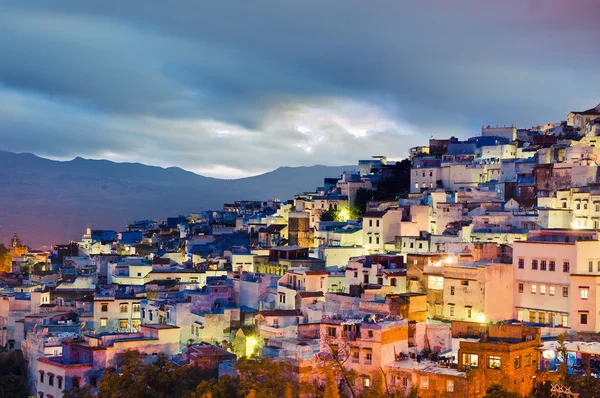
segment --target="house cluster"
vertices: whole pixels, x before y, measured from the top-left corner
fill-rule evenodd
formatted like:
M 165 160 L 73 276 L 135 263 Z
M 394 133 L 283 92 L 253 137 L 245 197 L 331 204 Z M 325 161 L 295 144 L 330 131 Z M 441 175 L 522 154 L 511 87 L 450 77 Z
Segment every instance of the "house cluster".
M 88 229 L 81 239 L 43 253 L 14 242 L 10 247 L 13 257 L 12 273 L 0 275 L 0 344 L 11 350 L 22 350 L 28 365 L 28 383 L 31 394 L 41 398 L 59 398 L 70 387 L 96 387 L 105 368 L 118 365 L 120 356 L 135 348 L 150 360 L 162 352 L 184 367 L 199 358 L 212 364 L 215 374 L 232 373 L 232 363 L 241 357 L 261 357 L 287 362 L 297 383 L 324 384 L 327 365 L 334 365 L 340 388 L 359 391 L 383 382 L 388 389 L 408 392 L 417 388 L 419 396 L 481 397 L 492 383 L 526 396 L 546 381 L 557 381 L 559 369 L 582 375 L 588 364 L 600 364 L 600 191 L 598 163 L 600 148 L 600 105 L 587 111 L 569 113 L 566 121 L 521 130 L 515 126 L 483 126 L 480 135 L 467 139 L 431 139 L 428 146 L 410 148 L 410 182 L 403 195 L 387 200 L 359 202 L 395 174 L 398 165 L 381 156 L 359 161 L 355 170 L 324 180 L 322 186 L 288 200 L 242 201 L 225 204 L 222 209 L 164 219 L 134 221 L 121 231 Z M 566 336 L 562 347 L 557 343 L 557 336 Z M 357 375 L 346 379 L 343 372 Z

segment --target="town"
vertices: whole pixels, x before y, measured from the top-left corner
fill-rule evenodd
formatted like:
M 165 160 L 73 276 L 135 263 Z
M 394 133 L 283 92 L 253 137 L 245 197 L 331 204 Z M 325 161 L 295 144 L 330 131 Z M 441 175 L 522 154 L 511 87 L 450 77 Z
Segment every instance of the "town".
M 225 203 L 222 208 L 157 220 L 135 220 L 121 229 L 109 230 L 90 225 L 79 240 L 57 244 L 50 251 L 29 247 L 23 233 L 0 247 L 0 365 L 14 368 L 0 379 L 5 396 L 35 396 L 40 398 L 85 397 L 113 390 L 137 388 L 139 374 L 156 396 L 220 397 L 229 396 L 371 397 L 598 396 L 600 388 L 600 270 L 600 105 L 593 108 L 556 116 L 559 121 L 529 128 L 485 125 L 470 138 L 436 137 L 421 147 L 388 149 L 405 160 L 392 162 L 383 154 L 368 154 L 343 175 L 327 178 L 312 192 L 298 192 L 294 198 L 266 198 Z

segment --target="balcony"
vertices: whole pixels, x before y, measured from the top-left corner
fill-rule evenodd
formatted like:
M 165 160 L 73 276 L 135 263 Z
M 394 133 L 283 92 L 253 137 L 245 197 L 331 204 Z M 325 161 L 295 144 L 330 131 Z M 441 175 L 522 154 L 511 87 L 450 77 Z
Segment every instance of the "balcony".
M 290 283 L 279 282 L 279 286 L 298 291 L 305 291 L 305 288 L 301 286 L 297 285 L 299 284 L 294 285 Z

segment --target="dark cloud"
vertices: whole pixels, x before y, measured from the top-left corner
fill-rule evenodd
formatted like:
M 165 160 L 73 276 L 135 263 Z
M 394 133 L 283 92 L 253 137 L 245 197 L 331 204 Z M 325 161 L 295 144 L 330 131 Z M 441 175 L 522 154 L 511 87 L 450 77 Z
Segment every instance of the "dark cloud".
M 207 174 L 231 177 L 261 172 L 281 165 L 344 164 L 374 153 L 403 158 L 409 146 L 421 144 L 431 135 L 474 135 L 481 124 L 514 122 L 523 127 L 564 118 L 569 110 L 594 106 L 598 101 L 600 52 L 595 51 L 600 28 L 597 21 L 600 5 L 594 0 L 581 0 L 576 7 L 564 1 L 383 1 L 229 1 L 211 2 L 186 0 L 173 3 L 130 0 L 125 2 L 38 1 L 0 2 L 0 134 L 3 149 L 32 152 L 61 159 L 75 156 L 102 157 L 120 161 L 137 161 L 165 166 L 176 165 Z

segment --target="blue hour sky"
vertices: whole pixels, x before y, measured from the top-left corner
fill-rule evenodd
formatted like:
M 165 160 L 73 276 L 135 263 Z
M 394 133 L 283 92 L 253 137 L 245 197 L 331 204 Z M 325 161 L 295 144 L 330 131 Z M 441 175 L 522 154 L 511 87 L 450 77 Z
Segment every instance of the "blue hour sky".
M 570 110 L 588 109 L 600 102 L 599 2 L 595 0 L 411 1 L 305 0 L 171 1 L 0 1 L 0 149 L 32 153 L 55 159 L 70 159 L 77 156 L 180 167 L 208 176 L 232 178 L 256 174 L 284 165 L 351 164 L 372 154 L 403 158 L 411 146 L 426 144 L 428 137 L 477 135 L 482 124 L 515 123 L 520 127 L 564 120 Z

